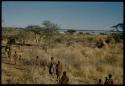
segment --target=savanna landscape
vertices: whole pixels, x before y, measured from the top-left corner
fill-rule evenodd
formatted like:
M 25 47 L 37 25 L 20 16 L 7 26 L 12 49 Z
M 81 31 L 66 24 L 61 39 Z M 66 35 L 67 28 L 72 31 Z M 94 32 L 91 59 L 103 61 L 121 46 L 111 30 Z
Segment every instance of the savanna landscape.
M 62 71 L 67 71 L 67 74 L 69 78 L 69 84 L 98 84 L 98 80 L 101 79 L 103 84 L 105 80 L 105 77 L 109 75 L 107 74 L 112 74 L 113 83 L 116 84 L 123 84 L 123 39 L 119 39 L 120 35 L 114 36 L 111 33 L 106 35 L 98 34 L 99 35 L 88 34 L 80 32 L 81 33 L 75 33 L 75 31 L 70 30 L 64 33 L 60 33 L 57 29 L 58 29 L 58 26 L 48 21 L 44 21 L 43 23 L 44 27 L 33 26 L 29 26 L 25 28 L 3 27 L 2 30 L 2 49 L 1 47 L 2 53 L 1 63 L 2 79 L 2 84 L 59 84 L 56 80 L 56 76 L 53 78 L 50 77 L 49 72 L 48 64 L 50 60 L 51 57 L 54 57 L 55 61 L 56 61 L 60 60 L 63 66 Z M 11 48 L 11 53 L 9 58 L 8 53 L 7 55 L 6 47 L 8 44 Z M 16 64 L 14 64 L 14 60 L 13 56 L 15 51 L 17 52 L 18 58 L 16 60 Z M 36 56 L 38 56 L 39 57 L 37 61 L 36 60 Z M 101 43 L 102 45 L 99 44 Z
M 57 85 L 67 84 L 72 85 L 123 85 L 123 51 L 124 53 L 123 46 L 123 41 L 124 23 L 123 19 L 124 14 L 123 9 L 124 7 L 123 2 L 87 2 L 83 2 L 75 1 L 69 2 L 61 1 L 63 2 L 51 1 L 29 1 L 31 2 L 25 1 L 2 1 L 2 10 L 1 15 L 2 13 L 1 32 L 1 84 L 24 84 Z

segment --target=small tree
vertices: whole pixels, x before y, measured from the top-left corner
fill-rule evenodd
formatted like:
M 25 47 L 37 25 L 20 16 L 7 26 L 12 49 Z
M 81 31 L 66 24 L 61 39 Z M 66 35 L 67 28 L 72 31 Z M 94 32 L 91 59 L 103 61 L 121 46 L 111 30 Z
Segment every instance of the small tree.
M 77 33 L 82 35 L 84 33 L 82 32 Z
M 88 32 L 86 32 L 86 35 L 90 35 L 90 33 Z
M 44 29 L 45 34 L 43 34 L 47 37 L 50 37 L 54 35 L 60 27 L 58 25 L 51 22 L 47 20 L 45 22 L 44 20 L 42 24 L 45 26 L 43 27 Z
M 118 33 L 113 33 L 112 36 L 114 38 L 116 42 L 120 42 L 120 39 L 123 39 L 123 32 L 120 32 L 121 29 L 123 31 L 124 30 L 123 27 L 123 23 L 119 23 L 116 25 L 112 26 L 113 30 L 112 31 L 116 30 Z
M 43 26 L 44 30 L 44 34 L 45 38 L 44 36 L 45 40 L 45 43 L 48 43 L 50 46 L 50 42 L 55 34 L 57 33 L 57 31 L 60 27 L 58 25 L 51 22 L 47 20 L 45 22 L 44 20 L 42 24 L 44 27 Z
M 42 28 L 38 25 L 29 25 L 25 28 L 30 29 L 40 28 Z
M 43 28 L 38 25 L 30 25 L 25 28 L 28 29 L 28 31 L 30 31 L 34 33 L 35 35 L 36 44 L 37 43 L 39 43 L 41 38 L 43 35 Z M 37 36 L 40 36 L 38 39 Z M 39 40 L 39 41 L 38 42 L 38 40 Z
M 123 30 L 124 30 L 123 25 L 123 23 L 118 23 L 118 24 L 111 27 L 111 28 L 115 28 L 112 30 L 115 30 L 119 32 L 121 30 Z M 120 30 L 119 30 L 119 29 L 120 29 Z
M 21 31 L 16 35 L 18 40 L 21 44 L 25 44 L 26 41 L 30 39 L 30 33 L 27 31 L 23 29 L 21 29 Z
M 8 36 L 8 40 L 7 44 L 11 45 L 16 43 L 16 41 L 17 37 L 15 36 L 10 36 L 9 38 Z
M 75 33 L 77 31 L 75 30 L 71 29 L 66 31 L 68 32 L 66 33 L 70 33 L 71 35 Z
M 100 35 L 106 35 L 106 33 L 102 32 L 101 31 Z

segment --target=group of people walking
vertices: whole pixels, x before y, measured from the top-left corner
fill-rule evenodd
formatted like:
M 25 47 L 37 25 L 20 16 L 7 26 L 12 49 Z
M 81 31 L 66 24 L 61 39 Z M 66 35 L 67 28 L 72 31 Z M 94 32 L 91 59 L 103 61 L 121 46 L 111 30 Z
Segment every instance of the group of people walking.
M 62 73 L 62 64 L 58 59 L 57 63 L 52 56 L 51 59 L 51 60 L 49 64 L 49 73 L 52 78 L 54 78 L 55 74 L 56 76 L 57 82 L 60 84 L 68 84 L 69 79 L 66 72 L 67 71 L 63 71 Z M 21 59 L 21 55 L 18 55 L 16 50 L 15 53 L 14 51 L 13 58 L 11 56 L 11 51 L 10 47 L 7 46 L 6 49 L 7 54 L 9 59 L 10 59 L 12 63 L 16 65 L 17 63 L 17 59 L 21 60 L 19 59 Z M 38 62 L 38 56 L 36 56 L 35 63 L 37 66 Z
M 67 73 L 66 71 L 63 71 L 63 67 L 62 62 L 58 60 L 57 63 L 54 59 L 54 57 L 51 57 L 51 60 L 48 66 L 49 70 L 49 73 L 52 78 L 54 78 L 54 76 L 56 76 L 57 82 L 60 84 L 68 84 L 69 80 L 69 76 L 68 78 Z M 12 59 L 11 56 L 11 49 L 12 48 L 8 47 L 6 49 L 8 56 L 11 60 L 13 59 L 15 65 L 16 63 L 18 58 L 21 59 L 21 55 L 19 55 L 19 58 L 17 52 L 15 51 Z M 112 85 L 113 83 L 112 76 L 110 73 L 107 78 L 106 76 L 105 79 L 104 85 Z M 36 56 L 36 60 L 35 63 L 39 62 L 38 61 L 38 56 Z M 102 80 L 100 78 L 99 80 L 99 84 L 102 84 Z
M 104 85 L 113 85 L 113 81 L 112 76 L 110 73 L 107 78 L 106 76 L 105 79 Z M 102 80 L 100 78 L 99 80 L 99 84 L 102 84 Z
M 52 78 L 54 78 L 55 74 L 56 75 L 57 81 L 59 84 L 68 84 L 69 80 L 69 76 L 68 78 L 66 71 L 63 71 L 63 75 L 62 72 L 62 64 L 58 59 L 58 63 L 57 61 L 56 63 L 53 57 L 51 57 L 51 60 L 49 64 L 49 73 Z M 61 75 L 62 75 L 62 76 L 61 77 Z

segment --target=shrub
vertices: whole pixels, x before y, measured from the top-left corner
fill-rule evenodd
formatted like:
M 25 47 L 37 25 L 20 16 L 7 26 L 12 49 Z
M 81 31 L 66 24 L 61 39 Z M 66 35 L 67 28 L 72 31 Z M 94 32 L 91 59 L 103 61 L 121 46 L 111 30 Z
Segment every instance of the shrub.
M 67 30 L 67 33 L 73 34 L 77 31 L 72 29 L 71 30 Z

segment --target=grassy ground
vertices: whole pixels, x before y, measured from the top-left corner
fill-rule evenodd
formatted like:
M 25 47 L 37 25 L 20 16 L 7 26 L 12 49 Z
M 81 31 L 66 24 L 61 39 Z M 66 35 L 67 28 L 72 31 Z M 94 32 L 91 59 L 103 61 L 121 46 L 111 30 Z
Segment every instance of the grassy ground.
M 69 77 L 69 84 L 96 84 L 98 83 L 98 79 L 102 79 L 102 83 L 103 85 L 106 75 L 107 77 L 109 73 L 112 74 L 112 77 L 114 81 L 114 84 L 123 84 L 123 43 L 116 43 L 109 46 L 108 47 L 98 48 L 94 47 L 92 42 L 88 41 L 83 42 L 84 40 L 81 42 L 76 42 L 71 45 L 73 46 L 66 46 L 66 43 L 55 43 L 54 47 L 52 48 L 48 48 L 47 52 L 44 51 L 41 47 L 35 46 L 22 46 L 20 50 L 17 45 L 13 45 L 12 52 L 12 57 L 13 55 L 15 50 L 16 50 L 18 54 L 22 54 L 22 60 L 17 60 L 17 64 L 15 65 L 14 66 L 13 61 L 10 61 L 5 53 L 3 47 L 2 50 L 2 84 L 10 83 L 14 84 L 18 83 L 19 84 L 55 84 L 57 83 L 56 78 L 51 78 L 48 71 L 48 66 L 47 66 L 51 56 L 53 56 L 56 61 L 59 60 L 62 62 L 63 66 L 63 71 L 66 70 Z M 39 55 L 39 59 L 38 64 L 40 65 L 34 65 L 35 57 Z M 2 44 L 4 44 L 7 42 L 3 40 Z M 93 40 L 91 37 L 89 40 Z

